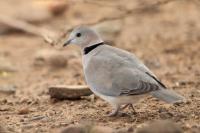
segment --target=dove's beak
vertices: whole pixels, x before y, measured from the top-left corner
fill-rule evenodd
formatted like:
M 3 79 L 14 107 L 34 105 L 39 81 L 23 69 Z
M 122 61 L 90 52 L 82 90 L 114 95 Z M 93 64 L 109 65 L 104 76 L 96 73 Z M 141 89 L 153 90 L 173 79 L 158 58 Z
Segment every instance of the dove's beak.
M 66 41 L 63 45 L 63 47 L 67 46 L 68 45 L 71 43 L 72 39 L 70 39 Z

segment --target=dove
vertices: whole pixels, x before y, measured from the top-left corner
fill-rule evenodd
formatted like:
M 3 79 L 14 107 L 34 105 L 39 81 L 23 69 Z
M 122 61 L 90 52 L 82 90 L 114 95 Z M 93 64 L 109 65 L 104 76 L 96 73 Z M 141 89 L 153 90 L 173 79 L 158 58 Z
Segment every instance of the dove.
M 174 91 L 169 89 L 157 78 L 155 74 L 151 71 L 133 54 L 126 51 L 106 44 L 97 32 L 91 28 L 84 26 L 80 26 L 73 29 L 63 46 L 68 46 L 66 45 L 73 44 L 79 46 L 81 50 L 83 67 L 85 79 L 92 92 L 112 105 L 113 111 L 107 116 L 116 116 L 120 111 L 128 106 L 132 107 L 134 109 L 133 105 L 134 105 L 146 96 L 150 95 L 158 99 L 166 102 L 171 104 L 183 101 L 185 98 Z

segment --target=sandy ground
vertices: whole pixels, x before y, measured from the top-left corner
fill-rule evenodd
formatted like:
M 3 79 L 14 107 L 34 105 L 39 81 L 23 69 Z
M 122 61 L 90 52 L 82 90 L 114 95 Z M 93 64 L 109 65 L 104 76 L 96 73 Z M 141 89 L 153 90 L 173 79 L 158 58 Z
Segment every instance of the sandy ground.
M 110 38 L 112 44 L 135 54 L 156 74 L 167 87 L 172 89 L 187 98 L 188 102 L 178 105 L 169 105 L 150 97 L 148 97 L 135 107 L 138 114 L 133 114 L 130 109 L 124 110 L 131 116 L 118 117 L 112 118 L 105 116 L 111 110 L 111 106 L 107 103 L 99 98 L 92 102 L 87 99 L 73 101 L 67 100 L 55 102 L 49 98 L 48 91 L 48 86 L 65 84 L 70 85 L 85 84 L 81 62 L 81 56 L 79 48 L 72 46 L 61 48 L 61 46 L 53 47 L 43 42 L 42 38 L 18 32 L 0 35 L 0 57 L 4 58 L 10 63 L 12 68 L 16 70 L 15 72 L 0 72 L 0 86 L 16 86 L 16 93 L 10 95 L 0 94 L 0 125 L 7 130 L 11 132 L 53 132 L 68 125 L 88 122 L 92 122 L 98 125 L 111 127 L 116 129 L 127 128 L 131 127 L 136 128 L 148 121 L 160 119 L 169 119 L 174 121 L 180 125 L 185 132 L 191 132 L 200 128 L 200 46 L 200 15 L 198 2 L 192 1 L 188 2 L 184 1 L 177 1 L 175 2 L 170 2 L 157 8 L 146 9 L 117 20 L 119 31 Z M 127 9 L 131 9 L 150 4 L 148 1 L 130 0 L 124 0 L 130 4 L 125 4 L 126 2 L 105 2 L 105 6 L 101 6 L 94 4 L 77 2 L 68 0 L 68 8 L 65 13 L 60 16 L 54 17 L 37 25 L 56 30 L 60 30 L 78 24 L 93 22 L 103 17 L 120 15 L 123 11 L 107 5 L 118 4 Z M 59 53 L 66 53 L 67 65 L 62 67 L 52 67 L 48 64 L 38 65 L 35 56 L 42 50 L 50 51 L 55 50 Z M 113 21 L 106 21 L 104 25 L 110 28 Z M 11 1 L 7 6 L 13 5 Z M 5 3 L 5 1 L 0 1 L 0 3 Z M 15 10 L 13 6 L 10 10 Z

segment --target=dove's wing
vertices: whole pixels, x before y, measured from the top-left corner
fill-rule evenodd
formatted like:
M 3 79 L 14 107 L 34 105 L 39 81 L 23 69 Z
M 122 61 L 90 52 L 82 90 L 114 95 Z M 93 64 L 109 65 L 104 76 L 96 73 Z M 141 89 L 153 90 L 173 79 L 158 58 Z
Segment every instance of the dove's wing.
M 112 88 L 110 88 L 110 91 L 118 91 L 118 94 L 121 95 L 139 95 L 151 92 L 159 89 L 160 88 L 158 84 L 150 77 L 143 72 L 136 68 L 131 68 L 123 67 L 112 73 L 113 77 L 112 82 Z
M 137 95 L 147 93 L 153 91 L 158 90 L 160 87 L 157 81 L 149 75 L 153 72 L 151 72 L 133 55 L 130 54 L 130 53 L 108 46 L 103 47 L 105 48 L 101 47 L 103 49 L 95 55 L 94 55 L 90 61 L 86 70 L 86 81 L 87 79 L 89 85 L 93 87 L 95 91 L 105 95 L 113 96 L 128 95 Z
M 113 97 L 124 95 L 138 95 L 148 93 L 161 100 L 165 101 L 169 103 L 174 103 L 183 100 L 184 98 L 173 91 L 166 89 L 165 85 L 161 83 L 151 71 L 133 55 L 125 51 L 109 46 L 102 46 L 96 54 L 92 56 L 85 70 L 86 78 L 88 84 L 92 87 L 94 91 L 108 96 L 115 96 Z
M 131 68 L 132 67 L 139 70 L 144 73 L 145 73 L 145 78 L 148 75 L 149 76 L 155 80 L 159 85 L 160 86 L 163 88 L 166 88 L 166 86 L 159 80 L 158 79 L 154 73 L 148 68 L 133 54 L 126 51 L 122 50 L 118 48 L 112 47 L 107 45 L 103 51 L 105 51 L 107 53 L 111 53 L 118 58 L 120 58 L 122 62 L 124 60 L 126 62 L 125 65 L 127 64 L 131 64 Z

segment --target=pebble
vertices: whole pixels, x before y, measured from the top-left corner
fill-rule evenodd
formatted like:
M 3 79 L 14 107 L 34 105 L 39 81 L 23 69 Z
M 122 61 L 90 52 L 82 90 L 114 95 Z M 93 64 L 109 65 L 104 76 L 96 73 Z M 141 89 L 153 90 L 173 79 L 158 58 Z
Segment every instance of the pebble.
M 6 106 L 0 106 L 0 111 L 9 111 L 10 109 L 10 107 L 5 105 Z
M 12 85 L 3 85 L 5 86 L 0 86 L 0 93 L 5 94 L 9 94 L 7 95 L 14 94 L 15 94 L 16 90 L 16 86 Z
M 18 111 L 19 116 L 20 115 L 28 114 L 30 112 L 29 108 L 26 107 L 21 109 Z
M 23 124 L 22 129 L 30 129 L 34 127 L 34 125 L 30 124 L 26 124 L 28 125 L 24 125 Z
M 31 121 L 35 121 L 40 120 L 45 118 L 45 116 L 39 116 L 41 115 L 37 116 L 33 116 L 30 120 Z

